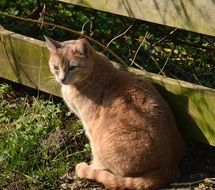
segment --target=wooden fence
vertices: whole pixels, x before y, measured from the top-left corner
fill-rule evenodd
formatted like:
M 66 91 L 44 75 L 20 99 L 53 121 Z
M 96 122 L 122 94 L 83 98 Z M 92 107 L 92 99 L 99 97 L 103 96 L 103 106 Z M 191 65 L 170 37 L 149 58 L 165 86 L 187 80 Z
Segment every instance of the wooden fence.
M 186 137 L 201 141 L 215 146 L 215 90 L 208 88 L 177 80 L 150 73 L 129 67 L 126 69 L 143 78 L 151 81 L 168 101 L 174 113 L 180 129 Z M 0 62 L 1 66 L 0 73 L 0 77 L 50 93 L 55 95 L 60 96 L 59 90 L 59 86 L 51 82 L 50 77 L 52 76 L 49 70 L 48 63 L 48 52 L 45 46 L 44 42 L 2 29 L 0 29 L 0 34 L 1 38 L 0 45 Z M 172 16 L 167 14 L 169 9 L 172 6 L 170 2 L 166 9 L 164 9 L 164 4 L 157 0 L 147 1 L 136 0 L 132 1 L 126 0 L 127 1 L 84 1 L 60 0 L 92 7 L 93 8 L 99 8 L 103 4 L 103 10 L 111 11 L 111 7 L 118 12 L 116 13 L 137 18 L 146 19 L 147 14 L 145 13 L 141 15 L 138 12 L 137 8 L 145 6 L 145 10 L 150 7 L 163 7 L 161 8 L 157 8 L 157 11 L 161 10 L 165 10 L 167 15 L 165 16 L 163 20 L 160 18 L 159 23 L 171 25 L 167 18 Z M 198 7 L 199 6 L 207 5 L 208 9 L 204 11 L 206 15 L 210 15 L 214 13 L 214 1 L 209 0 L 204 4 L 202 0 L 189 1 L 183 0 L 179 1 L 174 0 L 177 6 L 179 2 L 181 6 L 187 2 L 192 3 Z M 212 25 L 211 30 L 205 30 L 204 27 L 198 27 L 196 22 L 196 28 L 185 28 L 190 27 L 189 24 L 180 25 L 180 20 L 177 26 L 183 28 L 209 34 L 215 36 L 215 21 L 213 16 L 207 26 L 208 27 Z M 122 2 L 121 8 L 117 11 L 116 7 Z M 150 21 L 157 22 L 152 18 L 157 18 L 156 17 L 150 17 Z M 132 5 L 136 6 L 136 9 L 129 5 L 134 2 Z M 186 9 L 181 14 L 185 16 Z M 175 6 L 176 11 L 178 9 L 181 7 Z M 206 26 L 205 22 L 200 26 Z M 162 11 L 159 15 L 163 15 Z M 195 23 L 194 19 L 191 23 Z M 199 5 L 195 4 L 198 1 Z M 168 3 L 168 1 L 166 0 L 164 2 Z M 171 14 L 173 14 L 173 9 Z
M 60 1 L 78 5 L 99 10 L 121 15 L 131 17 L 138 19 L 156 23 L 178 28 L 184 29 L 208 35 L 215 36 L 215 15 L 214 17 L 215 9 L 215 0 L 58 0 Z

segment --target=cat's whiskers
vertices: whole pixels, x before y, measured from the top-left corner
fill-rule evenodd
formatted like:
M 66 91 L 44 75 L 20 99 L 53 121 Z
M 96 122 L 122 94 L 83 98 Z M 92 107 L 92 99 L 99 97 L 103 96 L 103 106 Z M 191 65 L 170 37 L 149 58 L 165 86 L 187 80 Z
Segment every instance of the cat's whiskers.
M 44 85 L 52 88 L 52 90 L 58 86 L 58 83 L 55 77 L 53 76 L 49 76 L 51 77 L 48 77 L 45 79 L 46 81 Z

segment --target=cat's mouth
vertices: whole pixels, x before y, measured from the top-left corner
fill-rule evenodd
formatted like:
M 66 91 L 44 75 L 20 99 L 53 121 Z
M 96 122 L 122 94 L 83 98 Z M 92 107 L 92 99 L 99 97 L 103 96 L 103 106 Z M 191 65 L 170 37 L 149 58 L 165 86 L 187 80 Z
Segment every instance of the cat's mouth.
M 62 85 L 72 85 L 73 83 L 66 81 L 62 81 L 58 80 L 58 82 Z
M 57 76 L 56 79 L 58 82 L 59 83 L 62 85 L 68 85 L 69 84 L 67 80 L 65 79 L 59 79 Z
M 78 81 L 73 80 L 75 81 L 66 79 L 65 80 L 61 80 L 57 78 L 58 83 L 60 83 L 62 85 L 72 85 L 76 83 Z

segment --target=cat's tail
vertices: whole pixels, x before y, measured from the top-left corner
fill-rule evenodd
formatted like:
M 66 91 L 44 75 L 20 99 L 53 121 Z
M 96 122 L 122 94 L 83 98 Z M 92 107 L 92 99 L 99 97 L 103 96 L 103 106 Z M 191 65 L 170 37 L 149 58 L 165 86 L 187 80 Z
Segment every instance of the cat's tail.
M 103 184 L 106 188 L 111 189 L 115 189 L 120 190 L 124 189 L 147 190 L 151 190 L 160 188 L 175 180 L 179 177 L 179 173 L 178 169 L 172 170 L 174 169 L 160 169 L 149 172 L 139 177 L 123 177 L 117 176 L 108 171 L 104 170 L 96 170 L 94 169 L 90 166 L 85 163 L 81 163 L 77 165 L 76 170 L 76 174 L 81 178 L 91 179 Z

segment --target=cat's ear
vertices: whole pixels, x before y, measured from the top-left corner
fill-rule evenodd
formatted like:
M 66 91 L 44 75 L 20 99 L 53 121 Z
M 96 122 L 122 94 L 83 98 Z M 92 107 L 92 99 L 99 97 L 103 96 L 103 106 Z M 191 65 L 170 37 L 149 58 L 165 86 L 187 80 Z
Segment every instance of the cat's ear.
M 75 48 L 76 51 L 82 55 L 88 58 L 92 53 L 92 49 L 90 45 L 90 44 L 87 39 L 83 38 L 82 38 L 78 40 L 77 39 L 77 44 Z
M 50 38 L 45 36 L 44 34 L 45 42 L 46 40 L 46 45 L 48 49 L 51 53 L 56 53 L 59 48 L 61 48 L 61 43 Z

